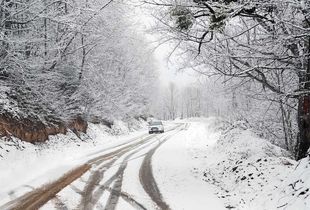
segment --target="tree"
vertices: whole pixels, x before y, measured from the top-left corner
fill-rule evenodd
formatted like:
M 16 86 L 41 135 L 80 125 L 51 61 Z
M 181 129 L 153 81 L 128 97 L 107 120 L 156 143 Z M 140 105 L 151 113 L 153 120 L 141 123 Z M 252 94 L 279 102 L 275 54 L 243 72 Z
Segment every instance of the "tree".
M 310 7 L 308 1 L 284 1 L 274 0 L 270 1 L 258 0 L 246 2 L 237 0 L 233 1 L 224 0 L 220 1 L 204 0 L 197 0 L 192 3 L 182 2 L 175 4 L 168 1 L 162 2 L 148 2 L 151 4 L 168 8 L 172 18 L 161 21 L 177 33 L 177 39 L 197 44 L 197 52 L 200 56 L 196 57 L 195 63 L 205 65 L 209 72 L 204 71 L 200 73 L 207 74 L 217 73 L 225 76 L 243 80 L 243 84 L 253 82 L 261 85 L 257 92 L 263 91 L 270 100 L 269 94 L 273 95 L 272 100 L 276 100 L 280 107 L 285 103 L 286 108 L 298 100 L 298 126 L 299 132 L 295 154 L 297 159 L 304 157 L 310 145 L 310 140 L 309 79 L 309 71 L 310 67 L 309 56 L 309 17 Z M 187 51 L 192 50 L 187 46 Z
M 155 92 L 154 85 L 156 81 L 156 67 L 146 42 L 141 41 L 141 36 L 133 32 L 132 24 L 127 18 L 126 9 L 123 5 L 111 0 L 103 1 L 97 0 L 93 1 L 83 0 L 74 1 L 28 0 L 5 0 L 0 3 L 0 99 L 1 115 L 17 118 L 21 121 L 31 118 L 47 124 L 67 123 L 77 117 L 81 117 L 85 120 L 91 120 L 96 117 L 111 120 L 128 116 L 135 117 L 146 113 L 149 102 L 150 92 Z

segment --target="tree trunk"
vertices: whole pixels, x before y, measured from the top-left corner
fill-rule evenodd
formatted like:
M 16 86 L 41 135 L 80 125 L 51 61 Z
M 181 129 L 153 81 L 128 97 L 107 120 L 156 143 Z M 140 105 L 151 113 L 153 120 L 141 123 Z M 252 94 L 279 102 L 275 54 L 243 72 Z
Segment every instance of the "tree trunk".
M 307 154 L 310 144 L 310 92 L 309 94 L 310 88 L 310 60 L 309 55 L 304 59 L 306 59 L 305 66 L 306 71 L 304 75 L 301 76 L 300 80 L 301 90 L 305 92 L 305 93 L 299 96 L 298 109 L 298 123 L 299 131 L 297 149 L 297 158 L 298 160 L 307 156 Z M 307 44 L 308 52 L 309 54 L 310 50 L 310 39 L 309 39 Z
M 86 47 L 84 45 L 85 39 L 84 41 L 84 36 L 82 33 L 81 38 L 82 51 L 82 55 L 81 68 L 79 74 L 79 81 L 81 81 L 83 76 L 84 67 L 86 55 L 86 49 L 85 49 Z
M 279 101 L 280 105 L 281 114 L 282 124 L 283 129 L 285 144 L 286 150 L 290 151 L 289 150 L 290 148 L 289 144 L 289 140 L 288 129 L 286 125 L 287 124 L 286 120 L 287 122 L 286 115 L 284 105 L 282 100 Z
M 298 160 L 305 157 L 309 148 L 310 144 L 310 96 L 308 95 L 306 96 L 301 96 L 299 97 L 298 116 L 298 124 L 299 130 L 297 150 L 297 158 Z

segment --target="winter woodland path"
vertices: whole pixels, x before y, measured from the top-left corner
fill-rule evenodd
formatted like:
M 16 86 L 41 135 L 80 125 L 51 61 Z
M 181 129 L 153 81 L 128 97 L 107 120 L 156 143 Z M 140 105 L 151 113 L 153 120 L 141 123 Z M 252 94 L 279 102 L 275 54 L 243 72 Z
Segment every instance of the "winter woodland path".
M 222 204 L 212 193 L 212 188 L 208 188 L 206 182 L 203 190 L 201 187 L 202 180 L 198 183 L 189 170 L 193 167 L 186 156 L 188 147 L 188 137 L 196 137 L 188 131 L 191 123 L 176 123 L 164 132 L 166 133 L 156 135 L 145 134 L 133 139 L 128 143 L 123 144 L 108 150 L 104 149 L 91 155 L 84 164 L 69 171 L 57 180 L 25 194 L 21 196 L 12 196 L 13 199 L 0 207 L 0 209 L 18 209 L 22 210 L 31 209 L 81 209 L 85 210 L 98 209 L 112 210 L 117 209 L 121 210 L 134 209 L 161 209 L 165 210 L 174 209 L 213 209 L 217 210 L 224 209 Z

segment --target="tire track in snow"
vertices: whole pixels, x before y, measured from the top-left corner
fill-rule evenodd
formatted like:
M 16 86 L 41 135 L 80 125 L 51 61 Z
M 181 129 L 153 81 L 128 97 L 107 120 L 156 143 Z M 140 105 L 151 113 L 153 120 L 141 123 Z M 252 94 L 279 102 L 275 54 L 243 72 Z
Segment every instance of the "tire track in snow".
M 120 193 L 122 188 L 123 175 L 124 171 L 127 166 L 127 161 L 124 166 L 121 167 L 121 171 L 114 182 L 112 189 L 110 192 L 110 195 L 108 199 L 107 203 L 105 207 L 105 210 L 115 210 L 115 209 L 120 197 Z
M 72 170 L 64 175 L 59 179 L 58 180 L 28 193 L 20 197 L 16 200 L 11 201 L 0 207 L 0 209 L 21 210 L 27 210 L 38 209 L 42 206 L 47 202 L 55 197 L 56 194 L 75 180 L 80 177 L 87 171 L 89 170 L 91 166 L 87 164 L 84 164 Z
M 117 157 L 107 163 L 103 165 L 98 169 L 92 172 L 88 179 L 84 188 L 81 193 L 82 197 L 80 204 L 78 205 L 78 209 L 89 210 L 93 209 L 93 205 L 96 204 L 92 202 L 92 196 L 93 192 L 102 179 L 103 179 L 105 171 L 120 157 L 118 155 Z
M 86 182 L 87 183 L 82 193 L 82 199 L 80 204 L 78 205 L 78 209 L 90 210 L 97 204 L 105 189 L 114 181 L 118 182 L 120 187 L 115 187 L 111 192 L 110 196 L 111 200 L 109 198 L 107 205 L 110 205 L 109 210 L 114 209 L 118 201 L 119 197 L 119 193 L 114 192 L 120 192 L 121 190 L 122 177 L 119 181 L 119 176 L 122 176 L 127 165 L 128 159 L 133 155 L 137 153 L 141 150 L 153 143 L 154 142 L 148 143 L 156 136 L 152 135 L 142 140 L 145 141 L 140 141 L 128 147 L 123 148 L 116 151 L 112 154 L 114 159 L 108 163 L 101 166 L 92 173 L 89 178 Z M 136 150 L 125 157 L 125 159 L 123 160 L 119 169 L 104 185 L 106 187 L 99 187 L 99 189 L 95 191 L 95 190 L 104 176 L 104 173 L 123 155 L 132 150 Z M 103 162 L 108 158 L 111 158 L 111 154 L 108 156 L 104 155 L 94 159 L 92 161 L 95 165 L 99 165 Z M 114 196 L 111 197 L 112 193 Z
M 123 152 L 127 152 L 133 149 L 137 146 L 144 144 L 146 140 L 152 139 L 155 135 L 152 135 L 145 138 L 136 138 L 138 139 L 142 139 L 135 142 L 127 145 L 108 153 L 109 154 L 100 155 L 94 158 L 82 165 L 78 166 L 64 174 L 63 176 L 51 183 L 49 183 L 31 191 L 19 197 L 14 200 L 12 200 L 0 207 L 0 209 L 18 209 L 22 210 L 29 209 L 38 209 L 46 203 L 51 200 L 63 189 L 68 186 L 83 175 L 86 172 L 90 170 L 93 165 L 101 165 L 104 161 L 109 160 L 119 154 Z M 169 130 L 169 131 L 173 130 L 179 126 L 179 125 Z M 123 194 L 120 192 L 121 196 Z M 119 146 L 115 147 L 118 148 Z
M 174 135 L 178 133 L 181 130 L 178 130 L 178 131 L 166 137 L 155 147 L 148 152 L 144 159 L 140 168 L 139 173 L 140 182 L 142 185 L 145 191 L 150 197 L 157 206 L 159 208 L 163 210 L 170 210 L 170 209 L 169 205 L 165 202 L 159 189 L 153 174 L 151 161 L 154 154 L 157 149 Z M 183 130 L 184 128 L 180 129 Z
M 88 161 L 84 164 L 77 167 L 67 172 L 63 176 L 51 183 L 46 184 L 27 193 L 17 198 L 6 203 L 0 207 L 0 209 L 8 209 L 12 210 L 14 209 L 18 210 L 33 209 L 38 209 L 46 203 L 54 198 L 56 194 L 79 178 L 94 165 L 99 164 L 106 160 L 113 158 L 117 154 L 123 151 L 127 151 L 132 147 L 144 141 L 153 137 L 153 135 L 142 138 L 140 137 L 136 139 L 141 139 L 136 142 L 120 148 L 115 151 L 111 152 L 107 154 L 101 155 Z
M 136 209 L 141 210 L 147 210 L 146 207 L 145 207 L 140 203 L 134 199 L 128 194 L 124 192 L 120 191 L 116 191 L 111 188 L 106 188 L 106 190 L 110 192 L 114 192 L 115 194 L 119 194 L 122 198 L 130 204 Z
M 125 157 L 118 170 L 113 176 L 102 185 L 100 186 L 98 190 L 94 193 L 93 198 L 94 203 L 97 203 L 104 192 L 104 190 L 106 190 L 110 191 L 110 195 L 108 199 L 108 201 L 105 207 L 105 210 L 114 210 L 116 207 L 120 197 L 121 197 L 135 208 L 145 210 L 146 208 L 141 204 L 127 194 L 122 192 L 122 185 L 124 172 L 131 157 L 147 147 L 148 147 L 153 144 L 159 140 L 160 142 L 160 139 L 156 139 L 155 141 L 152 141 L 153 138 L 149 140 L 149 143 L 145 143 L 139 146 L 143 146 L 140 148 L 134 148 L 137 150 L 132 152 Z M 112 181 L 115 181 L 113 185 L 112 189 L 108 187 L 114 182 Z M 163 136 L 159 137 L 162 138 L 167 139 L 167 136 Z M 169 131 L 173 130 L 178 127 L 181 125 L 179 125 L 174 128 L 170 130 Z M 171 135 L 170 134 L 168 138 L 170 138 Z M 157 136 L 152 136 L 155 137 Z
M 116 150 L 112 152 L 107 154 L 101 155 L 89 161 L 89 163 L 93 166 L 99 166 L 99 168 L 94 170 L 86 181 L 85 180 L 86 184 L 84 188 L 79 194 L 81 194 L 82 198 L 78 206 L 78 209 L 89 210 L 93 209 L 93 206 L 99 201 L 93 199 L 93 194 L 96 188 L 104 177 L 104 173 L 123 155 L 127 152 L 145 143 L 145 141 L 148 141 L 154 137 L 152 136 L 148 136 L 145 138 L 143 138 L 139 141 Z M 105 161 L 109 160 L 112 159 L 110 162 L 103 164 Z
M 93 196 L 93 200 L 94 202 L 98 202 L 105 190 L 109 189 L 109 186 L 115 181 L 112 188 L 110 188 L 110 195 L 108 199 L 108 201 L 106 205 L 105 210 L 113 210 L 115 209 L 120 196 L 123 194 L 121 190 L 122 189 L 122 185 L 124 172 L 131 157 L 147 147 L 153 144 L 154 144 L 155 140 L 146 144 L 145 144 L 140 148 L 136 148 L 136 150 L 128 154 L 124 159 L 121 164 L 121 165 L 116 173 L 111 177 L 103 184 L 99 187 L 99 189 L 95 192 Z M 128 198 L 123 200 L 131 200 L 136 205 L 134 206 L 139 206 L 143 209 L 146 209 L 143 205 L 136 201 L 127 194 Z

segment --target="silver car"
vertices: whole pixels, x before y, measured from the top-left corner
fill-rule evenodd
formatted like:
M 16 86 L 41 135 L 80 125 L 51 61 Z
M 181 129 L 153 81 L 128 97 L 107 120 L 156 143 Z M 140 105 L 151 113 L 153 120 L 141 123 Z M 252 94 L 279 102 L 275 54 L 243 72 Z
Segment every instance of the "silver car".
M 164 127 L 162 122 L 160 121 L 153 121 L 149 123 L 149 134 L 156 133 L 164 133 Z

